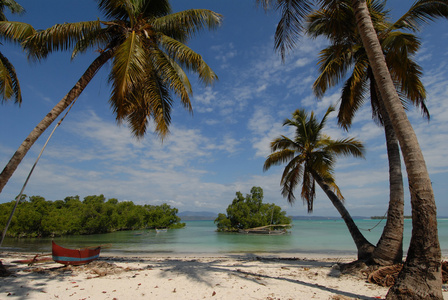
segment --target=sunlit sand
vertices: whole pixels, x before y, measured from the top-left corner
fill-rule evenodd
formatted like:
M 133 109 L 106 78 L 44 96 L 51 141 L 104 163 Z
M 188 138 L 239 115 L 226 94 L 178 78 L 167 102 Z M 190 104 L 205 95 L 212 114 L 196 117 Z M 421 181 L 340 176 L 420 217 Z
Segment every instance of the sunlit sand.
M 2 261 L 14 275 L 2 279 L 0 287 L 0 299 L 95 299 L 309 299 L 373 299 L 384 298 L 388 289 L 368 282 L 363 274 L 355 275 L 341 274 L 337 264 L 352 261 L 356 257 L 323 257 L 316 254 L 298 257 L 294 257 L 289 254 L 264 255 L 250 254 L 168 256 L 157 255 L 117 257 L 102 255 L 99 260 L 87 265 L 74 267 L 70 266 L 66 267 L 55 263 L 44 263 L 31 266 L 12 262 L 17 259 L 32 258 L 32 255 L 12 254 L 2 254 Z

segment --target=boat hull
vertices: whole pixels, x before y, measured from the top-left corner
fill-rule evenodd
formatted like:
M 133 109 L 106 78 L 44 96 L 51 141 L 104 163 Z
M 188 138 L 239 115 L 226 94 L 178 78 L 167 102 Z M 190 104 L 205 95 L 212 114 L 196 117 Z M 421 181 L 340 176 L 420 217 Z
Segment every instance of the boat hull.
M 101 247 L 80 249 L 69 249 L 62 247 L 58 245 L 52 240 L 52 257 L 54 261 L 66 265 L 80 265 L 85 264 L 97 259 L 100 255 Z

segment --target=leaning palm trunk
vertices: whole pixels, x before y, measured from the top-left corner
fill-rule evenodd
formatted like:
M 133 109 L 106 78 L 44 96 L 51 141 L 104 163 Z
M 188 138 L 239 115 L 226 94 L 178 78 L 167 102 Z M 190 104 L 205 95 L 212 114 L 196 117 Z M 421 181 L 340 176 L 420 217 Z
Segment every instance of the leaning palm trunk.
M 363 260 L 365 261 L 370 259 L 373 251 L 375 247 L 365 238 L 356 225 L 353 220 L 351 216 L 341 201 L 337 196 L 324 181 L 319 175 L 313 172 L 313 176 L 316 181 L 329 198 L 332 203 L 339 212 L 347 227 L 354 241 L 357 248 L 358 254 L 358 260 Z
M 98 56 L 88 68 L 75 85 L 58 104 L 56 104 L 53 108 L 33 130 L 23 142 L 0 174 L 0 193 L 17 168 L 18 166 L 29 150 L 41 135 L 52 123 L 71 103 L 77 99 L 82 92 L 100 68 L 111 58 L 113 53 L 109 50 L 102 53 Z
M 390 265 L 402 262 L 403 252 L 404 211 L 404 191 L 402 174 L 401 169 L 400 151 L 398 142 L 389 117 L 386 111 L 380 96 L 378 103 L 382 117 L 385 133 L 388 159 L 389 163 L 389 176 L 390 194 L 389 207 L 387 213 L 387 221 L 379 241 L 373 253 L 372 258 L 374 263 L 382 265 Z
M 379 41 L 373 26 L 365 0 L 352 0 L 352 4 L 355 11 L 357 25 L 377 83 L 387 111 L 400 144 L 407 172 L 410 189 L 412 212 L 412 222 L 413 226 L 411 240 L 405 264 L 395 284 L 389 291 L 386 299 L 443 299 L 442 291 L 441 262 L 441 252 L 438 239 L 436 205 L 430 179 L 423 156 L 417 138 L 400 101 L 387 67 Z

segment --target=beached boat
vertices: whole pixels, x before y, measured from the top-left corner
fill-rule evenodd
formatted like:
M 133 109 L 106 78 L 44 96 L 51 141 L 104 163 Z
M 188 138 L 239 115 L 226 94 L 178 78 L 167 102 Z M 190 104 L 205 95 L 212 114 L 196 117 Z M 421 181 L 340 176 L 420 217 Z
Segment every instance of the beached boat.
M 287 224 L 278 224 L 276 225 L 270 225 L 253 228 L 245 229 L 241 229 L 240 228 L 239 233 L 252 234 L 260 234 L 275 235 L 279 235 L 287 233 L 286 227 L 287 228 L 291 227 L 291 225 Z M 283 229 L 278 229 L 278 228 L 282 228 Z
M 156 229 L 156 233 L 158 233 L 167 232 L 167 228 L 163 228 L 157 229 L 156 227 L 155 231 Z
M 88 263 L 98 258 L 100 254 L 101 248 L 100 246 L 96 247 L 90 247 L 79 249 L 69 249 L 62 247 L 58 245 L 52 240 L 52 257 L 54 261 L 66 265 L 79 265 Z

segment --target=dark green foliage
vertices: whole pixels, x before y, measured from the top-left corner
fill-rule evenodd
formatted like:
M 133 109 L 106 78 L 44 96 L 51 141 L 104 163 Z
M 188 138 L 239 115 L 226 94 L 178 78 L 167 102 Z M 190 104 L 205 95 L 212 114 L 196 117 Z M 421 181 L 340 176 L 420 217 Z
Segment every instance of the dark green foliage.
M 78 196 L 67 197 L 63 200 L 47 201 L 41 196 L 31 196 L 27 201 L 25 196 L 20 202 L 12 219 L 7 236 L 12 237 L 37 237 L 67 235 L 88 234 L 104 233 L 123 230 L 130 230 L 146 228 L 183 228 L 186 223 L 180 223 L 181 219 L 177 216 L 178 210 L 166 204 L 157 206 L 149 205 L 137 205 L 130 201 L 121 202 L 113 198 L 107 200 L 103 195 L 86 196 L 82 202 Z M 0 204 L 0 229 L 3 229 L 15 202 Z
M 262 203 L 263 197 L 263 190 L 259 187 L 253 187 L 251 190 L 251 194 L 247 194 L 244 198 L 240 191 L 236 193 L 236 197 L 228 207 L 227 210 L 227 214 L 220 213 L 214 222 L 217 226 L 217 231 L 237 231 L 240 229 L 245 229 L 252 228 L 274 224 L 290 224 L 292 219 L 286 216 L 286 212 L 282 211 L 280 207 L 274 204 Z

